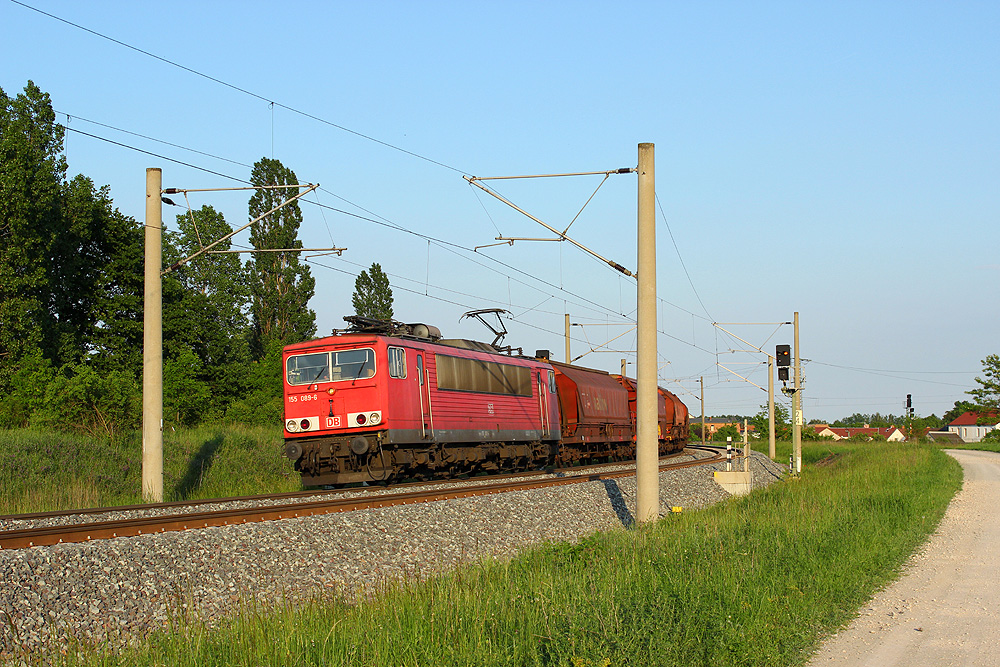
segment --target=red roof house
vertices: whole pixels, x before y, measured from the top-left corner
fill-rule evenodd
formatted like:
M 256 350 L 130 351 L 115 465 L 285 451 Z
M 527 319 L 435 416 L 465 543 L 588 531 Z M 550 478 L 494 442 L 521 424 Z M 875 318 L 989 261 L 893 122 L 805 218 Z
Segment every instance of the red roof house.
M 947 431 L 958 435 L 961 440 L 966 443 L 979 442 L 989 432 L 1000 427 L 1000 415 L 993 413 L 985 415 L 982 424 L 979 424 L 981 414 L 969 411 L 964 413 L 948 424 Z

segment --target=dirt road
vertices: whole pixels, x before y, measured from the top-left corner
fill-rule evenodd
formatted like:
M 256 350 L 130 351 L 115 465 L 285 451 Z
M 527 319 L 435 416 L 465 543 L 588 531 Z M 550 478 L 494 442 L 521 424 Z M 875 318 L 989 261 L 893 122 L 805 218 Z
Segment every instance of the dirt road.
M 961 463 L 965 475 L 963 488 L 952 501 L 936 534 L 912 561 L 901 579 L 876 595 L 848 627 L 827 641 L 809 663 L 810 667 L 841 665 L 882 667 L 965 666 L 1000 666 L 1000 453 L 953 450 L 948 452 Z

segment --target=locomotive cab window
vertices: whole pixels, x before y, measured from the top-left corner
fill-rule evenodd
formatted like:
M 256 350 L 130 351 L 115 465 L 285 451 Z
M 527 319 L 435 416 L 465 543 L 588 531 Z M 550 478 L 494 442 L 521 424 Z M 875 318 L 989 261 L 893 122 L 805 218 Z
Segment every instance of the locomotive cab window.
M 317 353 L 289 357 L 286 366 L 286 375 L 288 383 L 292 385 L 309 384 L 320 382 L 328 382 L 330 378 L 329 374 L 330 370 L 329 353 Z
M 388 360 L 389 374 L 391 378 L 406 378 L 406 368 L 405 349 L 398 347 L 388 347 Z
M 336 351 L 332 353 L 333 358 L 332 375 L 333 381 L 341 381 L 361 379 L 373 377 L 375 373 L 375 356 L 373 350 L 365 348 L 352 350 Z
M 373 377 L 375 373 L 375 353 L 371 348 L 357 349 L 308 354 L 289 357 L 286 363 L 286 377 L 289 385 L 299 385 L 326 382 L 350 381 Z

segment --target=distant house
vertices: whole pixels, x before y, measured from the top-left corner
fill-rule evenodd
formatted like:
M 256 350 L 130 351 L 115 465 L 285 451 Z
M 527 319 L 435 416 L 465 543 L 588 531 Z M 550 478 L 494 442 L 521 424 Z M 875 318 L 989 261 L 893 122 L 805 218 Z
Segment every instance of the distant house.
M 819 437 L 829 437 L 835 440 L 848 439 L 855 436 L 865 436 L 869 439 L 879 436 L 887 441 L 894 442 L 901 442 L 906 440 L 905 435 L 901 429 L 897 427 L 886 427 L 882 428 L 865 426 L 866 427 L 832 427 L 825 425 L 814 425 L 813 427 Z
M 733 426 L 742 436 L 743 426 L 743 421 L 735 422 L 727 419 L 706 417 L 705 422 L 706 436 L 712 436 L 719 430 L 727 426 Z M 691 424 L 701 424 L 701 419 L 696 417 L 691 419 Z M 753 425 L 748 425 L 747 431 L 752 433 L 755 429 Z
M 946 431 L 955 434 L 962 441 L 966 443 L 980 442 L 987 433 L 1000 427 L 1000 415 L 993 414 L 987 415 L 982 425 L 978 423 L 981 414 L 969 411 L 963 414 L 948 424 Z

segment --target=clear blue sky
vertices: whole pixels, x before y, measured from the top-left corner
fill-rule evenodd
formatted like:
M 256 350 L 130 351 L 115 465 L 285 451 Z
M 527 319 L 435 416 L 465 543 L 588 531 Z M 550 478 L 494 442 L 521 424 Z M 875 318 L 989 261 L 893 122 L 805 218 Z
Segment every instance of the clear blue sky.
M 302 3 L 281 9 L 264 2 L 85 3 L 26 0 L 26 4 L 79 26 L 0 0 L 0 88 L 15 96 L 30 78 L 49 94 L 69 129 L 65 147 L 71 171 L 108 185 L 119 209 L 142 221 L 145 168 L 162 167 L 164 187 L 203 188 L 236 186 L 260 157 L 275 157 L 323 190 L 309 200 L 385 224 L 307 204 L 300 238 L 310 247 L 346 246 L 344 257 L 313 260 L 319 333 L 344 325 L 357 272 L 379 261 L 394 286 L 396 319 L 436 324 L 448 337 L 490 338 L 482 326 L 458 319 L 465 310 L 500 306 L 510 311 L 508 344 L 563 354 L 563 313 L 588 326 L 572 328 L 574 357 L 624 332 L 605 352 L 588 353 L 578 363 L 616 371 L 634 347 L 635 284 L 565 243 L 519 243 L 472 251 L 499 236 L 544 237 L 545 229 L 469 186 L 461 177 L 607 170 L 635 166 L 640 141 L 656 145 L 657 231 L 661 384 L 676 390 L 697 415 L 697 378 L 705 376 L 707 414 L 757 413 L 767 394 L 717 364 L 766 387 L 764 359 L 711 323 L 779 323 L 800 312 L 805 418 L 831 420 L 857 412 L 901 413 L 909 392 L 918 414 L 943 413 L 975 386 L 982 359 L 1000 349 L 1000 4 L 990 2 Z M 571 228 L 570 235 L 608 258 L 635 270 L 636 176 L 616 174 L 607 181 Z M 563 229 L 601 181 L 588 178 L 505 182 L 497 189 L 536 216 Z M 727 324 L 723 327 L 765 350 L 793 341 L 791 326 Z M 191 205 L 213 204 L 235 227 L 247 222 L 246 193 L 191 195 Z M 85 132 L 162 156 L 148 155 L 79 133 Z M 167 221 L 183 210 L 166 207 Z

